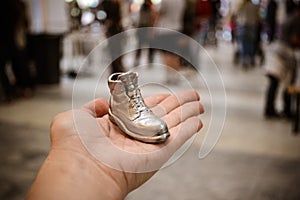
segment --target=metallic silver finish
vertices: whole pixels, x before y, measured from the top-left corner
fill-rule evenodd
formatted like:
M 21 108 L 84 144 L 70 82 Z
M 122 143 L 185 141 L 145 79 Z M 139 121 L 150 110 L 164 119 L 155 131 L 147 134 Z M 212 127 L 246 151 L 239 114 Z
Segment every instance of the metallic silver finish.
M 115 73 L 110 76 L 108 80 L 108 84 L 110 89 L 111 97 L 110 95 L 109 106 L 110 104 L 109 112 L 110 120 L 116 124 L 123 132 L 135 139 L 143 142 L 150 143 L 160 143 L 165 141 L 170 135 L 166 123 L 158 117 L 149 109 L 145 103 L 138 87 L 138 74 L 135 72 L 127 72 L 125 73 Z

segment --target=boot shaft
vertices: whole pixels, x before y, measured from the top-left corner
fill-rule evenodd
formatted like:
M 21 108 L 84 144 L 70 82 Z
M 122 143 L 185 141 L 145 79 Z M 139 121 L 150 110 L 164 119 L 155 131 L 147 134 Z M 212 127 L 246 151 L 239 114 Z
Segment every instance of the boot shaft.
M 127 93 L 131 91 L 136 90 L 138 87 L 138 74 L 135 72 L 129 72 L 125 73 L 115 73 L 110 76 L 108 80 L 108 84 L 110 89 L 111 94 L 117 94 L 122 93 L 125 91 Z
M 116 73 L 111 75 L 108 80 L 108 84 L 110 89 L 111 94 L 110 99 L 110 108 L 113 112 L 118 111 L 122 115 L 126 116 L 133 120 L 140 116 L 142 111 L 147 109 L 141 96 L 140 91 L 138 87 L 138 74 L 134 72 L 129 72 L 125 73 Z

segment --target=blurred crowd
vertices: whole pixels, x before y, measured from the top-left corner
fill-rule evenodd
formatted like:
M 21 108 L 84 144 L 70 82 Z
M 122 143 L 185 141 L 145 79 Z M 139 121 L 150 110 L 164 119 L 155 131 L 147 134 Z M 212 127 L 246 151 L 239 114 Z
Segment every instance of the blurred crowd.
M 182 35 L 189 37 L 203 46 L 217 48 L 219 39 L 231 41 L 234 49 L 233 64 L 244 69 L 251 69 L 259 63 L 262 67 L 265 63 L 265 45 L 274 45 L 271 50 L 272 57 L 266 66 L 266 76 L 270 84 L 266 90 L 265 111 L 265 117 L 275 117 L 282 116 L 276 108 L 276 98 L 280 85 L 284 85 L 283 96 L 284 106 L 283 110 L 284 116 L 291 117 L 291 88 L 297 80 L 297 60 L 294 53 L 300 47 L 300 27 L 299 10 L 300 4 L 298 0 L 239 0 L 235 1 L 223 0 L 147 0 L 140 1 L 128 0 L 109 0 L 97 1 L 96 5 L 82 7 L 79 1 L 67 1 L 70 21 L 70 33 L 88 27 L 93 27 L 95 23 L 102 27 L 107 38 L 117 35 L 127 29 L 137 28 L 135 37 L 137 42 L 137 48 L 135 52 L 134 65 L 139 66 L 142 52 L 147 51 L 147 58 L 149 63 L 153 63 L 155 52 L 160 53 L 166 72 L 165 83 L 170 84 L 178 84 L 177 72 L 183 69 L 194 69 L 198 67 L 196 60 L 199 56 L 200 48 L 192 48 L 189 43 L 182 40 Z M 26 11 L 24 2 L 20 0 L 12 0 L 4 2 L 9 14 L 1 13 L 0 26 L 6 28 L 2 31 L 0 47 L 0 76 L 5 100 L 9 102 L 19 96 L 25 97 L 32 96 L 35 83 L 30 70 L 30 54 L 27 43 L 29 22 Z M 128 67 L 124 62 L 122 52 L 124 45 L 121 40 L 108 40 L 108 52 L 112 59 L 109 72 L 113 73 L 125 71 Z M 153 48 L 160 43 L 167 44 L 173 52 L 163 49 Z M 158 34 L 149 27 L 160 27 L 170 31 L 162 31 Z M 282 5 L 284 6 L 284 15 L 280 9 Z M 93 13 L 94 17 L 85 13 Z
M 266 67 L 266 75 L 269 81 L 269 85 L 266 92 L 265 116 L 269 118 L 274 118 L 280 117 L 293 118 L 294 114 L 292 107 L 292 96 L 298 95 L 295 93 L 299 93 L 298 89 L 295 90 L 298 70 L 298 63 L 297 58 L 295 52 L 299 50 L 300 46 L 300 1 L 287 1 L 286 10 L 287 17 L 283 22 L 278 29 L 278 33 L 277 37 L 278 41 L 272 50 L 272 56 L 271 61 Z M 278 111 L 276 107 L 276 97 L 279 89 L 279 85 L 283 87 L 282 97 L 283 107 L 282 111 Z M 269 41 L 272 42 L 274 39 L 273 33 L 270 33 L 270 37 Z
M 256 64 L 263 65 L 265 62 L 264 44 L 270 44 L 281 38 L 284 18 L 288 18 L 294 14 L 299 2 L 296 0 L 287 0 L 283 1 L 273 0 L 238 0 L 234 1 L 226 0 L 181 0 L 177 1 L 162 0 L 158 1 L 150 0 L 137 1 L 133 0 L 129 1 L 114 0 L 110 1 L 101 1 L 95 8 L 102 11 L 106 14 L 98 20 L 102 25 L 104 23 L 107 37 L 120 33 L 126 29 L 139 28 L 136 35 L 137 45 L 137 49 L 135 60 L 135 67 L 139 64 L 142 50 L 148 47 L 147 52 L 148 61 L 153 63 L 155 48 L 151 48 L 158 37 L 151 30 L 141 29 L 147 27 L 161 27 L 177 31 L 193 39 L 203 46 L 212 46 L 217 47 L 219 39 L 231 40 L 235 49 L 233 57 L 233 64 L 240 66 L 244 69 L 248 69 L 255 66 Z M 173 55 L 169 54 L 163 59 L 172 63 L 164 63 L 178 71 L 179 67 L 191 65 L 186 60 L 177 58 Z M 199 57 L 199 49 L 191 48 L 182 42 L 176 47 L 183 49 L 190 61 L 192 61 Z M 122 56 L 116 59 L 112 64 L 112 72 L 124 70 Z M 109 45 L 110 53 L 113 57 L 119 54 L 122 47 L 119 43 Z M 164 38 L 171 44 L 175 44 L 173 35 Z M 78 14 L 77 21 L 75 24 L 80 24 L 80 19 L 82 16 Z M 285 6 L 285 13 L 283 16 L 280 7 Z
M 223 0 L 164 0 L 160 1 L 144 0 L 138 4 L 134 1 L 129 1 L 127 15 L 136 16 L 130 18 L 131 23 L 122 23 L 124 16 L 123 6 L 125 1 L 114 0 L 101 2 L 98 7 L 106 13 L 106 18 L 100 20 L 106 27 L 106 36 L 109 37 L 122 32 L 126 29 L 138 28 L 136 32 L 137 48 L 134 65 L 139 66 L 142 51 L 147 51 L 148 63 L 154 62 L 154 52 L 160 52 L 166 71 L 166 84 L 177 84 L 179 81 L 177 72 L 185 68 L 194 69 L 198 67 L 198 63 L 193 61 L 199 57 L 200 48 L 193 48 L 180 37 L 180 33 L 193 39 L 203 46 L 218 47 L 218 39 L 231 40 L 235 49 L 233 57 L 233 64 L 246 70 L 253 68 L 258 64 L 265 67 L 266 76 L 269 83 L 266 93 L 264 114 L 268 118 L 283 116 L 291 118 L 292 114 L 291 107 L 291 96 L 290 89 L 296 81 L 297 67 L 297 60 L 294 53 L 299 47 L 299 29 L 300 25 L 299 14 L 299 1 L 295 0 L 278 1 L 274 0 L 239 0 L 235 1 Z M 120 53 L 123 47 L 120 41 L 116 42 L 110 41 L 108 45 L 110 53 L 114 60 L 111 65 L 111 73 L 125 70 L 122 56 L 116 58 Z M 282 84 L 283 88 L 283 107 L 282 112 L 277 111 L 276 106 L 277 91 Z M 264 46 L 275 44 L 271 54 L 270 62 L 266 64 Z M 165 44 L 174 51 L 153 48 L 157 42 Z M 151 29 L 145 29 L 145 27 L 159 27 L 174 31 L 162 31 L 158 34 Z
M 216 31 L 220 23 L 222 16 L 220 11 L 221 5 L 221 0 L 164 0 L 158 3 L 151 0 L 144 0 L 140 5 L 136 5 L 134 1 L 129 5 L 129 13 L 132 15 L 136 14 L 137 18 L 132 18 L 131 26 L 127 27 L 123 27 L 120 19 L 114 20 L 109 16 L 123 16 L 120 14 L 115 14 L 122 12 L 122 1 L 114 0 L 110 1 L 103 1 L 99 7 L 108 15 L 102 22 L 106 27 L 106 34 L 108 37 L 121 32 L 127 28 L 138 28 L 136 32 L 137 44 L 137 49 L 135 59 L 135 66 L 139 65 L 142 51 L 147 51 L 147 57 L 150 64 L 154 61 L 154 53 L 159 52 L 162 56 L 163 63 L 166 68 L 166 83 L 170 84 L 174 84 L 178 83 L 177 71 L 184 67 L 194 68 L 191 64 L 192 59 L 199 56 L 199 49 L 191 49 L 188 42 L 184 41 L 180 34 L 190 37 L 198 42 L 202 45 L 212 45 L 217 46 Z M 110 52 L 112 57 L 120 53 L 119 51 L 122 47 L 118 41 L 116 44 L 109 44 L 111 51 Z M 122 56 L 118 58 L 118 64 L 119 68 L 112 63 L 111 68 L 111 73 L 124 70 Z M 174 49 L 173 53 L 169 50 L 152 47 L 159 46 L 158 43 L 167 45 L 169 49 Z M 158 32 L 149 27 L 157 27 L 167 29 Z M 176 54 L 184 54 L 184 58 Z M 118 31 L 112 32 L 112 27 Z M 112 10 L 113 6 L 119 10 Z

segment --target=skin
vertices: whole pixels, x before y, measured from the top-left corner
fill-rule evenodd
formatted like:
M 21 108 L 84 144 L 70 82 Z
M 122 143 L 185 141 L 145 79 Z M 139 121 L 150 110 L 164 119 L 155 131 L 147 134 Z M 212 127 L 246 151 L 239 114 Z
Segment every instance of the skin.
M 109 106 L 107 100 L 100 98 L 86 104 L 81 109 L 68 111 L 58 114 L 53 120 L 51 124 L 51 147 L 49 153 L 29 191 L 26 199 L 30 200 L 41 199 L 124 199 L 128 193 L 139 187 L 153 176 L 158 170 L 136 173 L 117 170 L 110 167 L 98 160 L 87 151 L 87 148 L 82 143 L 76 130 L 73 118 L 74 114 L 85 115 L 91 120 L 98 123 L 104 135 L 119 149 L 133 153 L 147 153 L 141 158 L 131 161 L 134 167 L 142 167 L 152 163 L 164 164 L 180 146 L 202 128 L 202 123 L 198 116 L 204 112 L 198 93 L 192 90 L 181 92 L 175 95 L 161 94 L 152 96 L 145 99 L 146 104 L 152 109 L 154 113 L 165 120 L 168 126 L 171 135 L 165 143 L 159 144 L 146 144 L 129 138 L 120 131 L 108 118 L 108 110 Z M 114 161 L 122 167 L 122 163 L 119 158 Z M 159 153 L 150 154 L 159 150 Z

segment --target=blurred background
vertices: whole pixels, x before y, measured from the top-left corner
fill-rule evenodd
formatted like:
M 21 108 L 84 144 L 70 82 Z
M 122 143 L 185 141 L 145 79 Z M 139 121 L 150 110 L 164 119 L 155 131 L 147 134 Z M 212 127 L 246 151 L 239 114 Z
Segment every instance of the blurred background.
M 193 140 L 190 147 L 176 162 L 160 171 L 148 182 L 128 195 L 127 199 L 178 199 L 237 200 L 241 199 L 274 200 L 300 200 L 300 141 L 299 130 L 300 82 L 298 77 L 300 37 L 299 0 L 103 0 L 11 0 L 2 2 L 0 45 L 1 90 L 0 97 L 0 199 L 24 199 L 28 190 L 48 152 L 50 146 L 49 129 L 52 118 L 59 113 L 79 106 L 95 97 L 110 98 L 106 80 L 112 72 L 133 70 L 139 72 L 141 83 L 154 82 L 165 86 L 144 86 L 142 92 L 144 97 L 162 92 L 179 91 L 192 88 L 199 92 L 206 111 L 201 117 L 205 126 Z M 152 48 L 151 43 L 157 36 L 150 31 L 140 32 L 135 28 L 162 27 L 177 31 L 189 37 L 191 41 L 178 43 L 178 47 L 182 50 L 184 57 Z M 221 127 L 219 137 L 214 138 L 216 144 L 210 153 L 203 158 L 199 158 L 199 151 L 214 126 Z M 122 32 L 122 41 L 115 43 L 107 39 Z M 224 96 L 212 102 L 212 93 Z M 110 63 L 110 58 L 121 52 L 127 52 L 119 56 Z M 224 113 L 217 112 L 226 108 L 225 122 L 223 127 Z M 143 50 L 132 51 L 132 47 Z M 194 46 L 194 41 L 202 47 Z M 213 108 L 218 115 L 213 115 Z

